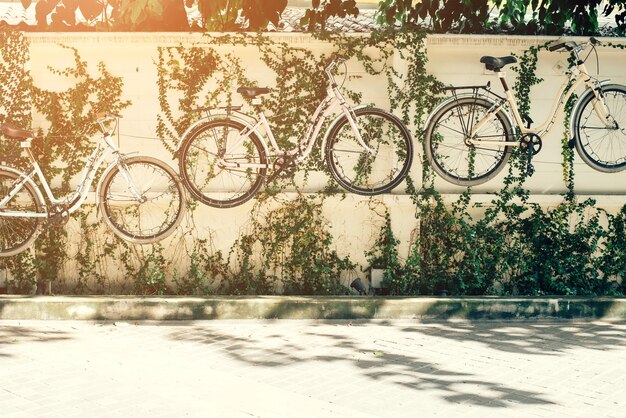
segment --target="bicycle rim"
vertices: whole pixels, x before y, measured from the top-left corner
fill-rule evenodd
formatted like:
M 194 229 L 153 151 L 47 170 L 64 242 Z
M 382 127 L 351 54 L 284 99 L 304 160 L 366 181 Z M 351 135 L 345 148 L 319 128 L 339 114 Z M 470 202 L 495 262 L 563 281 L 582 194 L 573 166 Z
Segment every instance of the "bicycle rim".
M 326 152 L 327 161 L 332 175 L 339 184 L 350 192 L 365 195 L 374 195 L 390 191 L 403 181 L 410 169 L 413 155 L 412 144 L 410 136 L 403 124 L 392 115 L 377 109 L 360 109 L 355 112 L 357 126 L 364 142 L 373 152 L 368 152 L 358 140 L 347 118 L 343 117 L 331 132 Z
M 434 171 L 446 180 L 452 183 L 465 186 L 481 184 L 491 179 L 501 171 L 509 156 L 511 151 L 509 146 L 491 144 L 487 141 L 506 141 L 512 138 L 512 128 L 501 112 L 497 114 L 492 118 L 477 132 L 473 139 L 479 145 L 467 145 L 466 140 L 474 125 L 487 114 L 492 105 L 473 98 L 455 101 L 440 110 L 426 129 L 426 149 L 427 157 Z
M 242 139 L 240 132 L 246 128 L 238 122 L 227 120 L 218 120 L 206 123 L 200 126 L 190 134 L 181 147 L 180 168 L 184 183 L 193 195 L 204 204 L 214 207 L 227 208 L 240 205 L 252 198 L 259 189 L 265 176 L 267 168 L 263 167 L 267 162 L 265 153 L 256 135 L 252 134 L 248 137 Z M 237 167 L 238 164 L 258 164 L 262 167 Z
M 590 166 L 600 171 L 607 172 L 616 172 L 626 169 L 626 87 L 612 88 L 603 89 L 605 103 L 618 126 L 609 127 L 603 122 L 594 109 L 597 101 L 594 95 L 590 95 L 588 100 L 583 104 L 577 116 L 576 126 L 577 140 L 577 148 L 582 159 Z
M 40 218 L 28 218 L 4 217 L 0 216 L 0 257 L 6 257 L 15 255 L 26 250 L 37 237 L 39 232 Z M 32 186 L 26 184 L 8 203 L 1 211 L 6 211 L 41 212 L 40 203 Z M 7 196 L 14 186 L 17 175 L 13 173 L 5 171 L 0 171 L 0 197 Z
M 163 163 L 155 159 L 141 158 L 133 158 L 125 161 L 125 169 L 139 195 L 138 199 L 119 167 L 115 167 L 106 178 L 101 193 L 101 203 L 105 220 L 115 233 L 123 239 L 134 243 L 145 244 L 158 241 L 170 235 L 181 222 L 185 210 L 184 191 L 174 171 Z

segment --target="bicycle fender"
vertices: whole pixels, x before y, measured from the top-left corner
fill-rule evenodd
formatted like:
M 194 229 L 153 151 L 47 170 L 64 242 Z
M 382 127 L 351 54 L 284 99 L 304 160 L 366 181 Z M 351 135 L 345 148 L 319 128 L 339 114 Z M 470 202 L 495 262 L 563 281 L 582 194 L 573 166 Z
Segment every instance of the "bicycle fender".
M 227 114 L 217 114 L 213 116 L 213 115 L 207 117 L 203 117 L 191 125 L 189 127 L 178 139 L 175 154 L 175 159 L 177 156 L 179 151 L 182 144 L 184 140 L 195 128 L 203 123 L 210 121 L 217 118 L 225 118 Z
M 34 190 L 37 196 L 36 196 L 39 200 L 39 202 L 43 209 L 47 212 L 46 202 L 39 188 L 33 180 L 29 178 L 22 172 L 14 168 L 2 165 L 0 165 L 0 170 L 4 170 L 16 174 L 20 178 L 26 178 L 28 183 Z
M 459 94 L 449 97 L 442 102 L 434 109 L 430 113 L 424 124 L 424 129 L 429 126 L 431 122 L 433 117 L 438 113 L 440 109 L 452 102 L 456 101 L 460 99 L 469 98 L 474 98 L 478 99 L 483 100 L 490 103 L 495 106 L 499 105 L 490 97 L 485 95 L 478 95 L 470 93 Z M 503 108 L 503 113 L 511 127 L 518 126 L 513 121 L 507 110 Z
M 270 159 L 271 155 L 268 148 L 266 143 L 263 139 L 263 135 L 256 129 L 254 127 L 250 122 L 243 118 L 232 113 L 231 114 L 222 113 L 218 114 L 214 114 L 209 117 L 205 117 L 199 120 L 190 126 L 180 138 L 178 144 L 175 155 L 177 156 L 181 146 L 187 136 L 194 130 L 199 126 L 205 123 L 215 120 L 224 119 L 228 119 L 242 124 L 248 129 L 254 132 L 260 140 L 263 147 L 268 160 Z
M 321 148 L 322 155 L 324 155 L 327 141 L 333 129 L 345 115 L 341 113 L 331 122 L 327 130 L 326 131 L 322 141 Z M 359 105 L 352 108 L 353 112 L 354 111 L 362 109 L 369 107 L 368 105 Z
M 587 88 L 579 97 L 574 106 L 571 112 L 570 123 L 569 130 L 570 138 L 574 138 L 575 127 L 574 124 L 577 119 L 576 115 L 581 111 L 580 107 L 587 97 L 594 94 L 593 89 Z M 600 81 L 600 86 L 606 87 L 613 85 L 618 85 L 617 83 L 611 83 L 609 79 Z

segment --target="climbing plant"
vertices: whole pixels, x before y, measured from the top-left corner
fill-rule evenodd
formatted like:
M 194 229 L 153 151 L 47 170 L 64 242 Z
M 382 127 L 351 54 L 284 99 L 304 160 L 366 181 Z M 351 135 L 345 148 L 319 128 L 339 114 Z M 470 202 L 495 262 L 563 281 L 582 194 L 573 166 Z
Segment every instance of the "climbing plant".
M 434 177 L 425 161 L 422 185 L 408 179 L 408 192 L 414 203 L 417 217 L 406 257 L 401 255 L 390 212 L 382 203 L 371 204 L 371 211 L 383 224 L 366 255 L 368 262 L 385 270 L 385 282 L 392 294 L 526 294 L 611 295 L 624 293 L 623 276 L 626 270 L 625 207 L 617 214 L 606 213 L 589 200 L 578 202 L 574 193 L 570 147 L 563 141 L 565 180 L 569 192 L 561 205 L 549 209 L 531 203 L 527 187 L 527 161 L 521 150 L 511 161 L 503 186 L 486 205 L 474 204 L 472 189 L 466 190 L 455 203 L 447 201 L 435 188 Z M 66 229 L 46 229 L 32 251 L 0 261 L 13 290 L 28 293 L 37 282 L 53 282 L 55 290 L 74 293 L 197 294 L 343 294 L 350 291 L 343 285 L 361 271 L 349 257 L 336 252 L 331 225 L 323 210 L 328 194 L 337 193 L 331 179 L 322 194 L 307 196 L 302 187 L 311 171 L 324 170 L 321 154 L 314 154 L 309 164 L 292 176 L 278 179 L 257 197 L 245 228 L 228 251 L 216 251 L 211 232 L 203 236 L 195 226 L 196 203 L 190 202 L 191 215 L 184 228 L 166 244 L 137 247 L 126 243 L 109 234 L 96 219 L 93 206 L 84 208 Z M 258 85 L 258 81 L 247 77 L 243 55 L 223 51 L 233 48 L 256 52 L 247 56 L 275 74 L 275 87 L 263 100 L 272 120 L 280 120 L 271 126 L 283 147 L 293 146 L 316 105 L 327 92 L 323 70 L 332 53 L 339 53 L 364 69 L 363 77 L 385 78 L 392 108 L 410 126 L 416 141 L 422 142 L 421 126 L 425 116 L 439 99 L 442 84 L 427 72 L 425 34 L 421 31 L 378 31 L 361 38 L 326 33 L 314 35 L 328 46 L 325 54 L 282 43 L 262 35 L 204 35 L 202 46 L 159 47 L 156 61 L 160 110 L 157 116 L 157 134 L 163 145 L 174 155 L 178 144 L 177 140 L 192 123 L 205 114 L 197 108 L 241 104 L 243 99 L 232 94 L 239 85 Z M 71 81 L 68 91 L 54 92 L 34 86 L 27 71 L 28 42 L 18 33 L 2 32 L 0 119 L 31 128 L 31 107 L 43 116 L 47 125 L 34 149 L 47 174 L 61 179 L 56 192 L 66 192 L 76 171 L 59 163 L 80 166 L 87 154 L 95 128 L 90 122 L 97 111 L 119 112 L 130 104 L 121 98 L 124 83 L 101 64 L 92 72 L 77 49 L 63 47 L 58 50 L 72 60 L 66 69 L 50 68 L 50 74 Z M 516 93 L 521 112 L 528 113 L 531 88 L 542 81 L 535 75 L 539 46 L 518 55 Z M 364 95 L 346 85 L 344 89 L 350 100 L 361 102 Z M 78 275 L 77 281 L 65 281 L 62 272 L 70 266 Z M 80 232 L 79 245 L 66 237 L 71 228 Z M 394 59 L 403 61 L 402 72 L 393 63 Z M 294 195 L 280 194 L 289 186 Z M 118 275 L 118 283 L 112 283 L 111 275 Z M 3 157 L 12 154 L 3 148 Z
M 434 186 L 433 177 L 425 161 L 424 184 L 418 189 L 409 178 L 408 191 L 416 205 L 418 233 L 405 260 L 399 256 L 388 213 L 378 239 L 367 253 L 369 262 L 384 269 L 385 284 L 392 294 L 506 294 L 541 295 L 550 294 L 573 295 L 608 295 L 623 294 L 623 281 L 626 263 L 618 235 L 624 236 L 624 208 L 615 216 L 597 208 L 593 200 L 578 202 L 574 191 L 573 156 L 569 138 L 569 117 L 575 96 L 566 104 L 562 146 L 564 182 L 568 191 L 562 203 L 550 209 L 530 202 L 530 193 L 525 184 L 529 176 L 527 154 L 520 147 L 510 160 L 503 187 L 487 205 L 472 202 L 472 189 L 468 188 L 456 202 L 446 202 Z M 514 89 L 520 113 L 529 114 L 531 89 L 543 81 L 536 76 L 537 52 L 546 49 L 546 44 L 530 48 L 517 56 L 518 63 L 515 69 L 518 76 Z
M 341 257 L 332 248 L 333 238 L 329 231 L 329 222 L 322 214 L 323 198 L 301 196 L 263 214 L 263 204 L 255 206 L 248 233 L 243 234 L 233 248 L 232 256 L 235 260 L 234 264 L 239 270 L 222 283 L 222 290 L 230 294 L 271 293 L 279 290 L 284 294 L 306 295 L 341 294 L 349 292 L 341 283 L 342 276 L 357 268 L 348 257 Z M 280 285 L 276 290 L 275 284 Z
M 312 0 L 312 7 L 306 10 L 304 15 L 299 22 L 302 26 L 306 27 L 308 31 L 314 31 L 318 29 L 325 30 L 328 19 L 332 17 L 338 17 L 343 18 L 347 16 L 356 16 L 360 13 L 355 0 Z
M 19 126 L 30 127 L 32 117 L 30 108 L 31 104 L 28 88 L 30 80 L 27 65 L 29 60 L 28 43 L 21 33 L 2 31 L 0 37 L 2 47 L 0 51 L 1 55 L 0 66 L 0 123 L 13 123 Z M 20 152 L 18 144 L 4 141 L 0 141 L 0 154 L 5 162 L 14 160 L 19 156 Z

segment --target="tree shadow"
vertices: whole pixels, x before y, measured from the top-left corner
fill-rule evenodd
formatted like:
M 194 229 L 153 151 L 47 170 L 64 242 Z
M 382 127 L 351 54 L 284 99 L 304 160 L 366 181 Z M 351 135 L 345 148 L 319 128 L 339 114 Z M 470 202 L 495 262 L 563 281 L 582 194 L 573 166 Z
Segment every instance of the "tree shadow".
M 2 324 L 0 327 L 0 358 L 5 358 L 14 357 L 14 355 L 9 352 L 15 347 L 19 347 L 21 344 L 35 342 L 47 343 L 67 340 L 71 337 L 65 332 L 61 331 L 55 331 L 48 329 L 37 330 L 24 326 L 19 326 Z
M 626 326 L 619 329 L 609 323 L 595 323 L 549 322 L 525 321 L 521 322 L 507 321 L 469 321 L 456 322 L 448 321 L 446 322 L 431 322 L 403 327 L 402 331 L 458 341 L 474 341 L 486 345 L 492 349 L 512 353 L 556 356 L 576 348 L 581 348 L 597 350 L 607 350 L 626 347 Z
M 325 363 L 333 365 L 332 370 L 342 370 L 345 366 L 359 373 L 358 379 L 374 384 L 380 383 L 389 384 L 403 390 L 416 391 L 433 391 L 449 403 L 461 403 L 499 408 L 508 406 L 512 402 L 534 405 L 548 405 L 553 403 L 541 393 L 517 389 L 498 382 L 487 381 L 471 373 L 453 371 L 454 367 L 429 362 L 420 357 L 420 350 L 404 350 L 392 354 L 386 347 L 351 336 L 315 330 L 315 324 L 309 324 L 305 331 L 295 336 L 288 330 L 284 333 L 274 330 L 264 335 L 253 333 L 245 337 L 206 326 L 193 326 L 173 332 L 168 336 L 173 340 L 193 341 L 197 343 L 211 345 L 229 359 L 272 373 L 277 373 L 277 368 L 286 370 L 291 366 L 300 366 L 304 363 L 316 364 Z M 408 327 L 409 332 L 420 332 L 418 328 Z M 363 321 L 353 326 L 368 325 Z M 328 321 L 321 324 L 336 323 L 338 321 Z M 385 324 L 377 321 L 376 326 Z M 340 321 L 345 325 L 348 321 Z

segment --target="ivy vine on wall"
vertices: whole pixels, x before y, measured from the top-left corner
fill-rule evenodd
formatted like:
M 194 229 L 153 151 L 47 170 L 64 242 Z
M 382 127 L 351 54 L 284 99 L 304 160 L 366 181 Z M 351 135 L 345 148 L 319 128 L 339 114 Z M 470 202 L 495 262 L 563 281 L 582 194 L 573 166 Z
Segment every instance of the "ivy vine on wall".
M 607 214 L 590 199 L 579 203 L 575 197 L 570 155 L 564 140 L 564 179 L 570 192 L 559 207 L 548 209 L 530 203 L 524 154 L 513 157 L 503 187 L 483 209 L 472 203 L 472 189 L 468 189 L 459 200 L 448 205 L 434 187 L 434 177 L 424 160 L 424 184 L 417 185 L 409 178 L 407 189 L 416 207 L 415 238 L 406 257 L 400 255 L 389 211 L 377 204 L 371 210 L 381 215 L 382 227 L 366 256 L 369 262 L 385 270 L 385 282 L 392 294 L 408 295 L 429 294 L 568 294 L 601 295 L 624 294 L 626 206 L 618 214 Z M 302 168 L 296 184 L 292 177 L 280 178 L 259 197 L 250 215 L 248 226 L 226 254 L 215 250 L 212 236 L 200 236 L 194 227 L 195 204 L 191 202 L 192 215 L 185 228 L 166 245 L 134 247 L 110 235 L 96 219 L 93 206 L 84 208 L 65 229 L 47 228 L 32 251 L 0 261 L 0 270 L 14 292 L 30 292 L 36 283 L 52 282 L 54 291 L 61 293 L 212 294 L 345 294 L 347 279 L 363 273 L 350 259 L 334 250 L 332 229 L 322 210 L 327 194 L 337 193 L 330 179 L 325 191 L 312 197 L 299 191 L 310 170 L 323 170 L 322 156 L 314 153 L 311 163 Z M 174 155 L 178 138 L 201 114 L 195 108 L 232 104 L 237 85 L 255 85 L 246 75 L 239 57 L 232 53 L 220 55 L 215 47 L 225 45 L 256 50 L 260 61 L 275 74 L 276 86 L 272 94 L 264 96 L 265 106 L 281 122 L 271 126 L 284 147 L 291 146 L 326 91 L 323 69 L 329 57 L 261 35 L 206 36 L 203 47 L 159 47 L 157 64 L 160 111 L 156 129 L 165 147 Z M 56 76 L 76 80 L 66 92 L 52 92 L 34 86 L 27 71 L 28 43 L 20 33 L 2 32 L 0 71 L 0 122 L 10 121 L 29 128 L 32 122 L 31 108 L 44 115 L 48 126 L 34 150 L 48 174 L 61 177 L 56 193 L 66 193 L 75 170 L 59 165 L 59 161 L 71 162 L 72 167 L 81 165 L 91 144 L 89 139 L 95 132 L 91 121 L 97 111 L 120 111 L 130 104 L 122 100 L 123 83 L 101 63 L 93 75 L 76 49 L 63 48 L 74 59 L 69 69 L 49 69 Z M 415 140 L 422 141 L 421 123 L 435 103 L 442 84 L 426 71 L 427 57 L 423 31 L 378 31 L 365 38 L 325 34 L 315 35 L 340 53 L 359 61 L 368 74 L 386 77 L 391 106 L 412 128 Z M 521 112 L 528 112 L 531 87 L 541 82 L 535 75 L 538 46 L 518 55 L 518 80 L 515 89 Z M 285 201 L 276 192 L 294 186 L 298 198 Z M 117 266 L 125 279 L 114 284 L 109 277 L 111 264 Z M 399 73 L 391 63 L 394 56 L 405 61 L 405 73 Z M 78 275 L 77 280 L 66 280 L 62 273 L 69 265 Z M 14 154 L 9 144 L 0 140 L 4 159 Z M 78 245 L 67 239 L 68 230 L 81 235 Z M 347 90 L 348 97 L 359 102 L 359 92 Z M 482 216 L 471 215 L 482 209 Z

